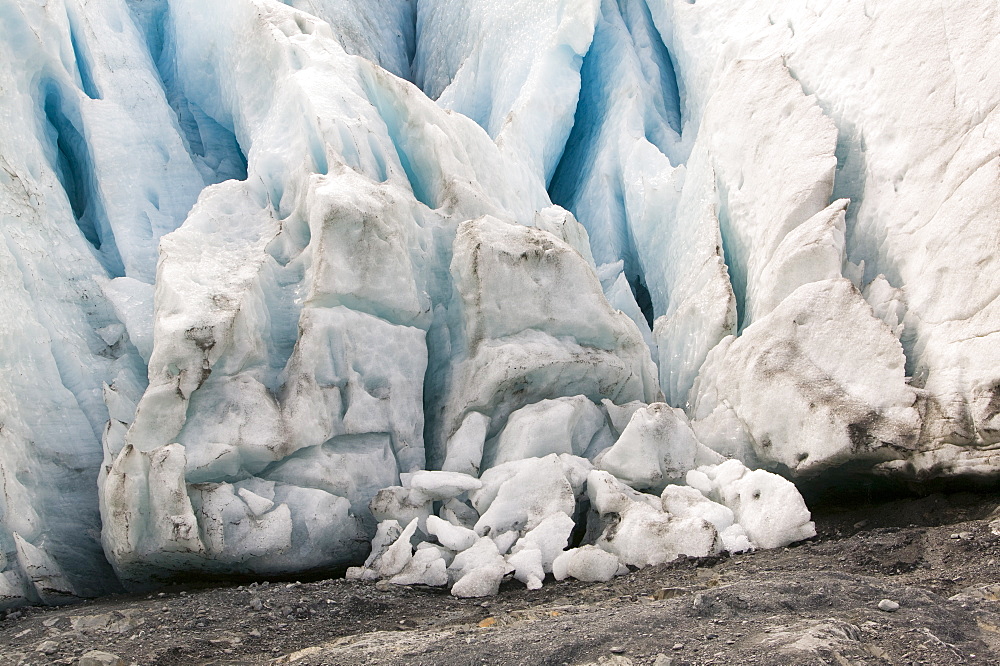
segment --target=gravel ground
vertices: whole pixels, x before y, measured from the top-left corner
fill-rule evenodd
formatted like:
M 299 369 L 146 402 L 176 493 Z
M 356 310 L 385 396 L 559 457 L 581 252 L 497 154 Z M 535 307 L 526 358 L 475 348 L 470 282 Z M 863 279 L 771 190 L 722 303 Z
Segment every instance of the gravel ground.
M 819 536 L 794 547 L 721 558 L 689 559 L 629 574 L 604 585 L 549 581 L 543 589 L 529 592 L 517 583 L 506 583 L 496 598 L 460 601 L 439 590 L 337 580 L 264 582 L 225 587 L 191 583 L 148 595 L 110 597 L 59 608 L 28 608 L 8 613 L 0 622 L 0 664 L 182 665 L 290 663 L 303 666 L 371 664 L 444 665 L 498 664 L 607 665 L 757 664 L 1000 664 L 1000 537 L 992 531 L 1000 495 L 965 493 L 869 504 L 848 510 L 814 510 Z

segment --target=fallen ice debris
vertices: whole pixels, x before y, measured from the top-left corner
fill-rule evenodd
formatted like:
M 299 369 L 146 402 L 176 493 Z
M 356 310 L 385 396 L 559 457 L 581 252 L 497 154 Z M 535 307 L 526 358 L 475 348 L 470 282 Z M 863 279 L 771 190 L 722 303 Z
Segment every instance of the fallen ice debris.
M 570 577 L 585 581 L 605 581 L 633 569 L 668 562 L 682 555 L 696 557 L 783 546 L 816 533 L 808 511 L 793 484 L 774 474 L 760 470 L 751 471 L 735 459 L 687 471 L 687 485 L 667 485 L 658 496 L 637 491 L 609 472 L 593 468 L 587 460 L 566 454 L 501 463 L 485 472 L 482 479 L 453 477 L 451 489 L 471 488 L 443 502 L 422 504 L 426 511 L 438 506 L 438 512 L 412 518 L 404 530 L 395 519 L 380 522 L 371 554 L 363 566 L 349 569 L 348 578 L 366 580 L 385 579 L 394 584 L 449 585 L 454 596 L 475 597 L 495 594 L 504 578 L 512 578 L 532 589 L 540 589 L 549 573 L 558 581 Z M 402 475 L 406 492 L 425 492 L 414 487 L 416 475 Z

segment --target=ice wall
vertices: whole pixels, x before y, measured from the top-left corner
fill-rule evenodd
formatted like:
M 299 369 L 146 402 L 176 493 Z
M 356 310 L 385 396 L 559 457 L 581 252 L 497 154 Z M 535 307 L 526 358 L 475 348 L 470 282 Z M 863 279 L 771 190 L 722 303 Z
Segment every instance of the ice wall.
M 127 386 L 140 392 L 145 384 L 145 363 L 126 329 L 120 308 L 152 306 L 141 297 L 154 281 L 158 239 L 179 226 L 206 182 L 191 158 L 141 35 L 124 3 L 0 3 L 3 34 L 0 44 L 0 123 L 0 239 L 3 370 L 0 374 L 0 469 L 3 478 L 0 603 L 43 600 L 47 602 L 119 589 L 101 556 L 98 508 L 94 489 L 101 466 L 100 436 L 116 424 L 101 395 L 108 387 Z
M 795 490 L 725 458 L 803 478 L 842 468 L 915 478 L 997 474 L 996 294 L 1000 12 L 986 0 L 944 7 L 927 2 L 606 0 L 484 1 L 194 0 L 0 0 L 0 277 L 4 322 L 0 327 L 0 604 L 60 601 L 153 584 L 187 572 L 265 575 L 366 563 L 355 575 L 451 585 L 460 594 L 488 593 L 508 573 L 534 587 L 549 573 L 596 579 L 675 556 L 778 545 L 809 535 L 808 512 L 785 511 Z M 763 488 L 775 499 L 734 513 L 744 494 Z
M 686 82 L 686 111 L 692 119 L 704 122 L 714 97 L 733 84 L 727 74 L 743 60 L 779 60 L 806 96 L 811 97 L 836 129 L 833 198 L 849 198 L 845 222 L 847 268 L 845 272 L 868 296 L 877 312 L 886 312 L 885 288 L 895 289 L 889 327 L 896 328 L 898 319 L 910 385 L 920 390 L 919 409 L 922 415 L 918 451 L 882 465 L 881 470 L 920 476 L 994 473 L 996 462 L 996 347 L 990 342 L 1000 323 L 995 307 L 998 286 L 990 267 L 996 258 L 996 138 L 1000 42 L 1000 13 L 994 3 L 980 2 L 947 5 L 905 2 L 815 2 L 689 3 L 680 1 L 649 3 L 656 22 L 678 62 L 678 70 Z M 739 87 L 751 90 L 765 83 L 760 76 L 742 75 Z M 738 243 L 735 254 L 749 250 Z

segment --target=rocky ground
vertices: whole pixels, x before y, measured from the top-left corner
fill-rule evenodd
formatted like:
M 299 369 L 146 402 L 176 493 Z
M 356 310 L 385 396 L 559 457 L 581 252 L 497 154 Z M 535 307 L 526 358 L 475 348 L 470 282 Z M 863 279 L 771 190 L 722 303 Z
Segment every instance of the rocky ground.
M 707 560 L 686 560 L 625 575 L 607 584 L 550 583 L 533 592 L 509 582 L 494 599 L 460 600 L 437 590 L 331 580 L 312 582 L 267 582 L 225 587 L 188 584 L 149 595 L 112 597 L 60 608 L 28 608 L 8 613 L 0 623 L 0 664 L 183 664 L 187 666 L 218 664 L 405 664 L 409 665 L 536 664 L 678 665 L 739 664 L 1000 664 L 1000 539 L 989 523 L 999 516 L 1000 495 L 964 493 L 867 504 L 843 511 L 833 508 L 814 510 L 819 536 L 790 548 Z

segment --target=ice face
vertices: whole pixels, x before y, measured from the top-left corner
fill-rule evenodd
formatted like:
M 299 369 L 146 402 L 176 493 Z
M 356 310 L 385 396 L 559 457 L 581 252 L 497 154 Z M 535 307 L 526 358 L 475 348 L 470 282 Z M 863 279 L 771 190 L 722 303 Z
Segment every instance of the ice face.
M 850 460 L 879 462 L 903 457 L 915 447 L 920 423 L 915 390 L 905 382 L 903 349 L 890 329 L 872 315 L 872 310 L 855 287 L 843 277 L 804 285 L 787 297 L 776 309 L 747 328 L 739 338 L 728 338 L 711 352 L 693 393 L 697 395 L 695 413 L 706 421 L 698 433 L 707 444 L 733 435 L 729 428 L 745 428 L 759 460 L 780 464 L 801 474 L 813 474 Z M 734 412 L 733 422 L 718 418 L 720 408 Z
M 419 36 L 414 62 L 415 82 L 444 108 L 454 110 L 477 121 L 495 141 L 502 152 L 548 185 L 573 123 L 573 117 L 580 91 L 580 67 L 593 39 L 598 0 L 516 0 L 500 4 L 484 0 L 425 0 L 417 4 L 417 31 Z
M 0 2 L 0 367 L 0 605 L 62 602 L 198 572 L 267 575 L 362 564 L 351 575 L 403 584 L 448 585 L 457 596 L 492 594 L 507 575 L 535 589 L 549 573 L 594 581 L 678 556 L 780 546 L 811 535 L 808 512 L 793 485 L 756 466 L 808 478 L 845 464 L 902 476 L 995 475 L 998 468 L 996 226 L 1000 10 L 985 0 L 942 7 L 928 2 L 832 3 L 605 0 L 484 1 L 194 0 Z
M 649 4 L 658 27 L 675 56 L 687 93 L 685 107 L 693 121 L 706 117 L 711 98 L 726 84 L 724 73 L 736 61 L 780 58 L 804 94 L 810 96 L 836 129 L 833 198 L 850 198 L 845 224 L 847 260 L 863 267 L 859 288 L 881 278 L 891 288 L 904 290 L 902 340 L 906 357 L 906 374 L 929 393 L 917 452 L 904 461 L 885 463 L 885 471 L 925 474 L 990 473 L 992 454 L 983 452 L 995 444 L 995 410 L 988 406 L 997 384 L 995 351 L 986 338 L 997 329 L 995 271 L 991 271 L 996 230 L 988 210 L 995 209 L 997 160 L 987 147 L 998 123 L 997 102 L 998 9 L 989 2 L 947 7 L 941 14 L 931 3 L 888 2 L 872 13 L 862 6 L 830 4 L 815 12 L 808 5 L 771 0 L 749 3 L 689 3 L 679 0 Z M 742 89 L 754 90 L 762 81 L 756 76 L 742 80 Z
M 180 225 L 206 181 L 191 159 L 143 38 L 124 3 L 110 2 L 89 6 L 61 2 L 44 5 L 8 2 L 0 6 L 4 35 L 0 42 L 0 85 L 5 91 L 0 104 L 0 284 L 4 325 L 0 328 L 4 372 L 0 372 L 0 472 L 4 480 L 0 550 L 3 554 L 3 604 L 65 599 L 120 589 L 101 557 L 95 483 L 101 467 L 101 432 L 118 437 L 129 404 L 144 388 L 151 319 L 132 312 L 127 295 L 117 302 L 102 291 L 110 278 L 129 280 L 138 287 L 120 289 L 119 295 L 145 293 L 154 278 L 159 238 Z M 134 343 L 121 322 L 133 327 Z

